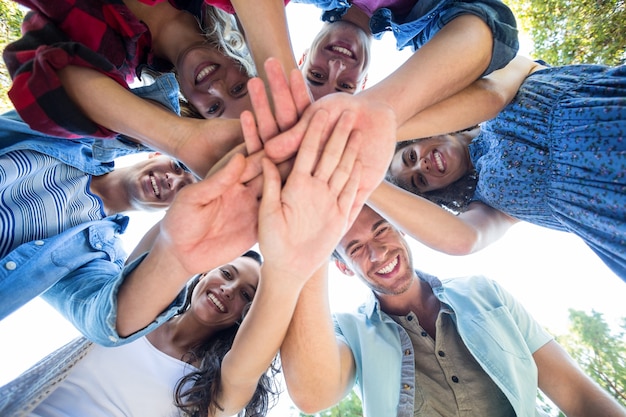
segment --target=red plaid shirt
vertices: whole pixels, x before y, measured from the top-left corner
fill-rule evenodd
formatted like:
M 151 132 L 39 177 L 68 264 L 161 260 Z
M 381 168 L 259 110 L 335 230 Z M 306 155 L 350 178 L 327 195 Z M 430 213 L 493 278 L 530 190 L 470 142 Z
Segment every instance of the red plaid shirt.
M 116 133 L 96 124 L 83 114 L 64 91 L 56 72 L 70 65 L 92 68 L 107 75 L 126 88 L 136 75 L 136 71 L 144 64 L 162 71 L 171 69 L 171 63 L 155 59 L 151 54 L 151 36 L 148 28 L 133 15 L 121 0 L 18 0 L 19 3 L 30 9 L 22 25 L 22 38 L 8 45 L 4 51 L 3 57 L 13 80 L 13 84 L 8 94 L 20 116 L 32 128 L 50 135 L 69 138 L 88 137 L 115 137 Z M 198 17 L 202 0 L 169 0 L 175 8 L 198 11 L 194 14 Z M 148 4 L 156 2 L 152 0 L 141 0 Z

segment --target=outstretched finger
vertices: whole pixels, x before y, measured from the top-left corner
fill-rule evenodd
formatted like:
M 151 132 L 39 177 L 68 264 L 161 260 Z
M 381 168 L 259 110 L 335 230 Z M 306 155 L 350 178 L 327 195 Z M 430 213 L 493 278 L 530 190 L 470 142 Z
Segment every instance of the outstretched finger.
M 304 79 L 302 72 L 298 69 L 293 69 L 290 75 L 290 87 L 292 96 L 298 113 L 298 118 L 302 115 L 304 111 L 313 101 L 312 96 L 308 87 Z
M 354 168 L 358 158 L 361 141 L 361 136 L 358 132 L 348 133 L 350 137 L 347 144 L 344 149 L 341 150 L 340 160 L 335 168 L 330 174 L 328 181 L 330 190 L 337 195 L 342 191 L 351 178 Z M 323 160 L 327 155 L 322 155 Z M 316 175 L 316 177 L 321 178 Z
M 297 122 L 299 115 L 299 110 L 297 106 L 281 63 L 275 58 L 270 58 L 263 64 L 268 78 L 268 83 L 271 96 L 274 107 L 274 116 L 279 130 L 284 131 L 292 127 Z
M 190 196 L 184 198 L 199 202 L 203 202 L 212 201 L 226 192 L 234 185 L 239 183 L 246 164 L 244 156 L 240 154 L 235 154 L 227 163 L 223 168 L 211 174 L 207 175 L 205 179 L 194 184 L 190 184 L 181 190 L 179 194 L 185 193 Z
M 328 181 L 340 162 L 344 154 L 345 149 L 354 125 L 355 119 L 354 113 L 347 111 L 342 113 L 330 136 L 323 149 L 319 162 L 312 172 L 315 177 L 325 182 Z M 352 156 L 356 159 L 356 154 Z
M 260 215 L 272 213 L 280 204 L 281 182 L 280 176 L 277 168 L 269 159 L 265 158 L 261 161 L 263 172 L 263 193 L 261 198 L 260 211 L 259 210 Z
M 310 176 L 318 162 L 323 146 L 324 139 L 322 135 L 325 130 L 328 114 L 325 110 L 318 110 L 313 116 L 308 126 L 297 154 L 293 169 L 296 172 Z
M 241 113 L 240 119 L 243 135 L 245 145 L 248 155 L 252 154 L 259 151 L 263 148 L 263 144 L 257 128 L 256 122 L 254 116 L 250 111 L 247 110 Z
M 357 201 L 358 189 L 360 182 L 362 166 L 359 160 L 355 162 L 348 181 L 339 195 L 338 201 L 338 205 L 342 213 L 348 213 L 347 221 L 348 223 L 346 231 L 356 218 L 361 210 L 364 202 Z
M 264 143 L 275 136 L 279 133 L 279 128 L 276 122 L 266 91 L 264 82 L 259 78 L 250 78 L 248 82 L 248 91 L 256 121 L 259 136 Z

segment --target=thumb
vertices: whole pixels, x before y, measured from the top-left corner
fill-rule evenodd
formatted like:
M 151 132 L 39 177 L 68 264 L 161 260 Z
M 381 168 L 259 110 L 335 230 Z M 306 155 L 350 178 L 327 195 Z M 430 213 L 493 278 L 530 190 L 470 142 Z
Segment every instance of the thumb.
M 268 159 L 264 158 L 262 161 L 263 177 L 263 195 L 262 195 L 260 211 L 265 213 L 270 212 L 279 204 L 281 188 L 281 181 L 279 172 L 276 166 Z
M 246 165 L 245 158 L 242 154 L 235 154 L 227 163 L 224 167 L 217 171 L 208 175 L 205 179 L 198 183 L 193 185 L 198 185 L 198 189 L 202 188 L 201 192 L 203 199 L 212 200 L 222 195 L 230 188 L 234 185 L 240 182 L 240 179 Z

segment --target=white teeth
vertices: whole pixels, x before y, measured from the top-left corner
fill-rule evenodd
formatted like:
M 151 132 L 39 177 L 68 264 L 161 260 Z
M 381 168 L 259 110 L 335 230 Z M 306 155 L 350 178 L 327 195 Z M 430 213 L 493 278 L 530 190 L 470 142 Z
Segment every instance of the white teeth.
M 225 308 L 223 304 L 216 298 L 214 294 L 210 293 L 209 293 L 207 297 L 218 307 L 218 309 L 222 311 L 223 312 L 225 312 Z
M 384 267 L 377 271 L 378 274 L 387 274 L 391 272 L 395 268 L 398 263 L 398 257 L 396 256 L 393 260 L 393 261 L 388 264 Z
M 160 189 L 156 180 L 154 176 L 150 176 L 150 178 L 151 184 L 156 195 L 158 198 L 160 195 Z
M 213 72 L 214 72 L 218 65 L 214 64 L 208 66 L 201 71 L 200 71 L 196 77 L 196 83 L 200 83 L 202 80 Z
M 445 167 L 444 166 L 441 155 L 438 151 L 434 151 L 433 153 L 436 166 L 437 166 L 437 169 L 441 172 L 443 172 Z
M 348 49 L 343 47 L 337 46 L 332 46 L 331 49 L 332 51 L 337 52 L 341 54 L 345 55 L 351 58 L 353 57 L 353 53 Z

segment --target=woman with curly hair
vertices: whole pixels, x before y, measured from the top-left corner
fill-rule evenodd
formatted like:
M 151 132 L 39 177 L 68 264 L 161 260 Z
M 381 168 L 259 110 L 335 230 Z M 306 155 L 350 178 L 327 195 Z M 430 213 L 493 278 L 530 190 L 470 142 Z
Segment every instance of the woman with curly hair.
M 219 415 L 216 411 L 235 403 L 245 405 L 242 416 L 265 416 L 278 393 L 272 378 L 279 370 L 272 364 L 255 378 L 253 391 L 229 389 L 227 401 L 221 397 L 230 377 L 229 370 L 222 370 L 222 361 L 231 349 L 242 321 L 251 304 L 258 286 L 262 259 L 256 251 L 249 251 L 230 263 L 195 277 L 188 285 L 186 302 L 178 314 L 147 335 L 125 345 L 116 347 L 103 347 L 92 343 L 81 337 L 54 352 L 21 376 L 1 389 L 6 408 L 0 407 L 4 415 L 65 416 L 107 415 L 112 416 L 173 416 L 183 412 L 191 416 Z
M 392 160 L 388 175 L 392 182 L 383 183 L 369 200 L 375 208 L 391 218 L 417 240 L 436 250 L 455 255 L 464 255 L 480 250 L 498 239 L 516 222 L 523 221 L 556 230 L 570 232 L 580 237 L 621 279 L 626 280 L 626 110 L 626 66 L 576 65 L 549 68 L 519 56 L 506 68 L 478 81 L 466 90 L 416 115 L 398 130 L 398 140 L 429 137 L 405 145 L 401 143 Z M 444 134 L 483 121 L 479 130 Z M 442 208 L 442 196 L 446 199 L 444 206 L 460 212 L 457 216 Z M 438 192 L 436 204 L 428 200 L 434 192 Z M 446 187 L 451 184 L 459 188 L 453 193 Z

